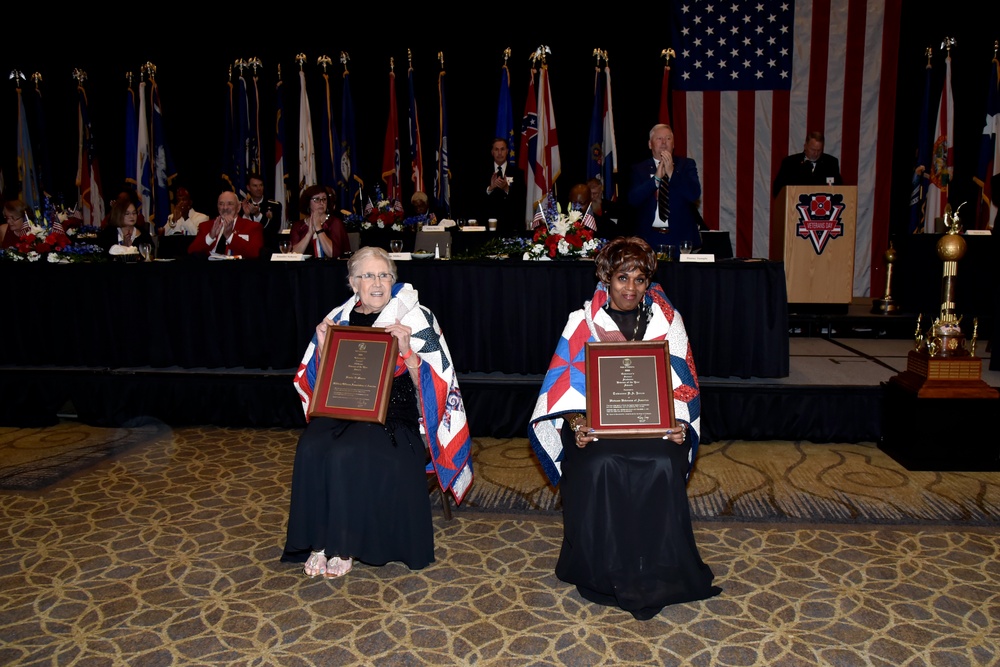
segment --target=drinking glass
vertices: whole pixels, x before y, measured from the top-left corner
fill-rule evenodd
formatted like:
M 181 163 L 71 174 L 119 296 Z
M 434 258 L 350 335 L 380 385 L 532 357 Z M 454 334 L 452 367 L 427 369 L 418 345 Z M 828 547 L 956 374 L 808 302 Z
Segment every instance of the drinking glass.
M 282 242 L 279 246 L 281 253 L 286 254 L 290 253 L 292 247 L 290 242 Z
M 681 244 L 680 249 L 680 253 L 683 255 L 690 254 L 692 250 L 692 246 L 690 242 L 685 241 Z
M 392 253 L 401 253 L 403 246 L 403 241 L 399 239 L 394 239 L 390 241 L 390 249 Z

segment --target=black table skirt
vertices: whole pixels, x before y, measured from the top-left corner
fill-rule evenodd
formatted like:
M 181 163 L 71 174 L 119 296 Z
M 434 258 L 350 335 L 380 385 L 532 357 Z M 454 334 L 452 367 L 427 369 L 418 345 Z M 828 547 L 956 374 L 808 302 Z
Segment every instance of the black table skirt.
M 346 261 L 314 260 L 298 263 L 251 261 L 216 262 L 181 260 L 143 264 L 53 264 L 0 261 L 0 279 L 20 300 L 7 304 L 0 366 L 58 366 L 288 369 L 296 367 L 318 321 L 347 298 Z M 592 295 L 596 282 L 593 262 L 451 261 L 422 260 L 399 263 L 400 278 L 419 289 L 421 301 L 439 317 L 458 371 L 544 374 L 568 314 Z M 733 261 L 707 264 L 667 263 L 658 268 L 657 279 L 684 318 L 701 376 L 784 377 L 788 375 L 788 326 L 783 264 Z

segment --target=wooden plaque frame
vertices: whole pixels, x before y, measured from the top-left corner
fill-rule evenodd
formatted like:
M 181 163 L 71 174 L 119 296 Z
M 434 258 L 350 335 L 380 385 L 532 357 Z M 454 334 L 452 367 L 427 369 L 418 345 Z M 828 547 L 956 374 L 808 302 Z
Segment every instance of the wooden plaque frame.
M 661 436 L 676 425 L 673 404 L 673 392 L 668 341 L 663 340 L 607 343 L 587 343 L 585 347 L 587 420 L 595 435 L 608 438 L 624 438 L 638 436 Z
M 385 423 L 391 389 L 398 353 L 397 340 L 381 328 L 346 326 L 333 326 L 328 328 L 309 410 L 309 417 L 329 417 L 347 420 Z

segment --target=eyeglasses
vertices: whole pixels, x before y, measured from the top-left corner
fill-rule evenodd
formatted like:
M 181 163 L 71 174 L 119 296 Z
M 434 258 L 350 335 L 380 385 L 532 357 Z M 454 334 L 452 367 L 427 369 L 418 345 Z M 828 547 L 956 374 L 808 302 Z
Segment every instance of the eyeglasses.
M 392 283 L 395 279 L 394 276 L 385 272 L 381 272 L 377 274 L 369 273 L 360 274 L 356 277 L 365 282 L 373 282 L 377 277 L 380 282 Z
M 315 202 L 325 202 L 329 199 L 325 196 L 315 196 L 310 199 L 310 201 Z

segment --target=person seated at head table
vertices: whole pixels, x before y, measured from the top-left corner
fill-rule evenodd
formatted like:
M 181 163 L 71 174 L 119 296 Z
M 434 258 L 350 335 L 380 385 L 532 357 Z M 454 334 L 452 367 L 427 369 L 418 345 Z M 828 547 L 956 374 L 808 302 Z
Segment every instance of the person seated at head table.
M 420 216 L 428 216 L 426 224 L 433 225 L 437 224 L 437 215 L 431 210 L 430 201 L 427 193 L 420 191 L 416 191 L 411 197 L 411 204 L 415 215 Z
M 144 217 L 142 210 L 142 203 L 138 193 L 128 187 L 120 192 L 112 202 L 105 217 L 100 224 L 102 228 L 107 227 L 111 220 L 111 211 L 115 205 L 120 203 L 124 207 L 129 201 L 135 205 L 137 212 L 137 218 L 136 227 L 141 230 L 147 231 L 148 224 Z
M 11 200 L 3 203 L 3 220 L 0 224 L 0 249 L 5 249 L 16 245 L 25 233 L 26 225 L 30 218 L 26 205 L 21 200 Z
M 97 244 L 104 249 L 106 253 L 113 255 L 130 253 L 129 248 L 145 245 L 152 246 L 153 240 L 149 233 L 139 228 L 137 224 L 139 215 L 136 205 L 130 198 L 118 198 L 114 203 L 108 217 L 108 225 L 99 231 L 97 237 Z
M 281 561 L 303 563 L 305 575 L 332 578 L 347 574 L 355 560 L 375 566 L 398 560 L 414 571 L 434 562 L 434 535 L 427 481 L 425 442 L 420 433 L 421 415 L 441 488 L 452 493 L 459 503 L 472 481 L 471 438 L 449 348 L 434 314 L 419 303 L 417 291 L 409 284 L 397 282 L 396 265 L 382 248 L 364 246 L 347 260 L 348 278 L 353 295 L 319 324 L 294 379 L 309 422 L 298 443 L 294 461 L 286 542 Z M 391 394 L 385 424 L 307 416 L 325 340 L 338 325 L 382 328 L 396 339 L 399 352 L 393 361 Z
M 166 225 L 161 230 L 164 235 L 179 235 L 194 236 L 197 232 L 198 226 L 209 219 L 207 215 L 196 211 L 193 207 L 193 201 L 187 188 L 182 187 L 177 189 L 177 197 L 172 214 L 168 216 Z
M 314 185 L 307 188 L 302 194 L 299 205 L 303 219 L 296 221 L 291 227 L 289 240 L 292 252 L 302 254 L 310 254 L 316 257 L 339 258 L 343 253 L 351 251 L 350 242 L 345 226 L 340 218 L 329 213 L 331 202 L 336 200 L 331 191 L 319 185 Z
M 250 172 L 247 176 L 247 194 L 241 205 L 241 216 L 261 224 L 263 230 L 265 247 L 273 251 L 277 250 L 278 239 L 282 222 L 282 204 L 276 200 L 265 198 L 264 178 L 260 173 Z
M 581 597 L 598 604 L 621 607 L 641 621 L 654 617 L 666 605 L 709 598 L 721 591 L 712 585 L 714 574 L 701 559 L 694 539 L 685 485 L 699 444 L 700 402 L 697 375 L 683 321 L 658 284 L 650 282 L 657 266 L 653 249 L 640 237 L 621 237 L 608 242 L 595 259 L 598 287 L 582 309 L 571 313 L 546 376 L 529 425 L 529 440 L 551 483 L 560 485 L 563 508 L 564 537 L 555 572 L 559 580 L 576 585 Z M 676 423 L 665 428 L 662 435 L 598 439 L 591 430 L 594 418 L 586 412 L 586 370 L 582 364 L 586 342 L 664 341 L 669 343 L 669 369 Z
M 597 231 L 596 235 L 600 238 L 612 239 L 621 236 L 628 236 L 633 233 L 621 216 L 617 202 L 606 198 L 604 183 L 597 177 L 588 179 L 586 184 L 590 195 L 588 201 L 591 212 L 597 223 Z
M 236 194 L 231 191 L 222 191 L 217 201 L 218 217 L 201 223 L 194 238 L 188 248 L 188 253 L 193 256 L 207 257 L 213 255 L 236 256 L 251 259 L 259 258 L 263 245 L 263 232 L 260 224 L 244 218 L 239 217 L 240 203 Z

